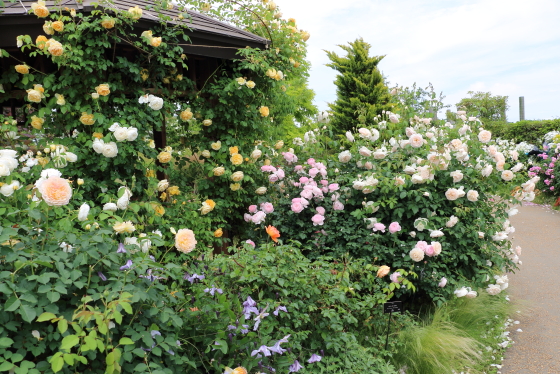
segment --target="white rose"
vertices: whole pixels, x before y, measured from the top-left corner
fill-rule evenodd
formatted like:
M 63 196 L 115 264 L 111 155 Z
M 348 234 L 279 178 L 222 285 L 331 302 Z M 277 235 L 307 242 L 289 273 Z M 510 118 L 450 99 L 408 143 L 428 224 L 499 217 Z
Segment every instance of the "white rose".
M 156 110 L 160 110 L 163 106 L 163 99 L 152 95 L 150 95 L 149 100 L 150 100 L 148 104 L 151 109 Z
M 459 220 L 456 216 L 452 215 L 446 223 L 446 227 L 450 228 L 456 225 L 456 224 Z
M 458 199 L 460 194 L 458 190 L 454 188 L 450 188 L 446 191 L 445 195 L 448 200 L 453 201 Z
M 422 135 L 418 134 L 414 134 L 410 136 L 409 140 L 412 147 L 417 148 L 422 147 L 424 143 L 424 139 L 423 139 Z
M 510 170 L 506 170 L 502 172 L 501 177 L 504 181 L 510 181 L 514 178 L 515 174 L 511 171 Z
M 382 159 L 386 157 L 387 153 L 382 150 L 376 150 L 373 154 L 374 158 L 377 159 Z
M 113 212 L 117 210 L 118 208 L 116 204 L 114 203 L 106 203 L 105 205 L 104 203 L 103 210 L 106 211 L 113 211 Z
M 262 151 L 258 149 L 254 149 L 251 154 L 251 158 L 255 160 L 261 157 L 262 155 Z
M 478 294 L 477 293 L 476 291 L 471 290 L 470 289 L 466 295 L 467 298 L 476 298 Z
M 103 145 L 103 147 L 102 152 L 103 156 L 110 158 L 116 157 L 118 153 L 118 148 L 116 143 L 115 142 L 111 142 Z
M 483 177 L 487 177 L 492 174 L 493 169 L 492 165 L 488 164 L 481 170 L 481 173 Z
M 412 166 L 406 166 L 403 171 L 405 171 L 403 172 L 409 175 L 412 175 L 416 173 L 416 167 Z
M 346 150 L 342 152 L 338 155 L 339 162 L 345 163 L 349 162 L 352 157 L 350 151 Z
M 523 169 L 524 165 L 522 163 L 518 163 L 510 170 L 515 173 L 516 172 L 518 172 Z
M 368 139 L 372 136 L 372 135 L 371 131 L 366 128 L 360 128 L 359 127 L 358 132 L 361 138 Z
M 259 195 L 263 195 L 267 192 L 267 188 L 265 187 L 260 187 L 255 190 L 255 193 Z
M 469 190 L 467 193 L 467 199 L 472 202 L 476 202 L 478 200 L 479 194 L 476 190 Z
M 380 135 L 379 131 L 376 129 L 372 129 L 371 132 L 372 135 L 369 138 L 370 141 L 375 141 L 379 139 Z
M 8 197 L 13 195 L 14 191 L 20 188 L 20 182 L 18 181 L 14 181 L 10 184 L 5 184 L 0 187 L 0 193 L 5 196 Z
M 484 232 L 478 232 L 478 237 L 481 238 L 481 239 L 485 237 L 485 236 Z
M 102 153 L 103 151 L 104 145 L 104 141 L 101 139 L 96 139 L 98 138 L 94 139 L 92 146 L 95 152 L 98 153 Z
M 434 250 L 434 255 L 437 256 L 440 254 L 441 254 L 442 248 L 442 247 L 441 243 L 432 241 L 431 244 Z
M 389 116 L 389 121 L 392 123 L 398 123 L 399 121 L 399 115 L 397 114 L 391 113 Z
M 68 162 L 76 162 L 78 158 L 77 159 L 77 155 L 71 152 L 65 152 L 64 156 Z
M 419 248 L 415 247 L 409 253 L 410 256 L 413 261 L 416 262 L 422 261 L 424 258 L 424 254 L 425 254 L 423 250 Z
M 86 203 L 85 203 L 80 206 L 78 214 L 78 219 L 79 221 L 83 221 L 87 220 L 87 216 L 88 216 L 90 210 L 90 206 Z
M 127 140 L 131 142 L 132 141 L 136 140 L 138 136 L 138 129 L 134 127 L 129 127 L 127 133 Z
M 363 146 L 359 149 L 360 156 L 361 155 L 367 157 L 371 156 L 371 154 L 372 152 L 367 148 Z
M 413 174 L 411 178 L 411 182 L 414 184 L 420 184 L 424 182 L 424 178 L 422 178 L 422 176 L 418 174 Z
M 112 123 L 114 124 L 110 126 L 108 130 L 112 132 L 116 131 L 119 127 L 120 129 L 120 124 L 116 122 L 114 123 Z
M 484 143 L 488 143 L 491 139 L 491 132 L 486 130 L 482 130 L 478 135 L 478 138 L 480 142 Z
M 402 177 L 398 176 L 394 178 L 395 180 L 395 185 L 400 186 L 400 185 L 404 185 L 405 183 L 405 179 Z
M 450 174 L 453 179 L 453 182 L 456 183 L 460 182 L 463 178 L 463 173 L 459 170 L 457 170 L 450 173 Z
M 489 285 L 487 289 L 486 288 L 487 293 L 493 296 L 499 294 L 501 291 L 502 290 L 500 286 L 499 285 L 495 285 L 491 284 L 492 285 Z
M 348 141 L 353 142 L 355 141 L 354 137 L 350 131 L 347 131 L 346 133 L 346 137 Z
M 430 230 L 430 237 L 435 238 L 441 237 L 445 235 L 444 234 L 441 230 Z
M 0 176 L 9 176 L 11 171 L 10 172 L 10 168 L 4 163 L 0 161 Z
M 168 183 L 167 179 L 165 179 L 158 182 L 158 186 L 157 188 L 159 192 L 162 192 L 166 190 L 169 186 L 169 181 Z
M 118 127 L 114 132 L 115 139 L 120 142 L 123 141 L 127 140 L 128 134 L 128 127 Z
M 469 291 L 466 287 L 461 287 L 461 288 L 454 291 L 454 293 L 456 296 L 457 297 L 463 297 L 467 295 Z

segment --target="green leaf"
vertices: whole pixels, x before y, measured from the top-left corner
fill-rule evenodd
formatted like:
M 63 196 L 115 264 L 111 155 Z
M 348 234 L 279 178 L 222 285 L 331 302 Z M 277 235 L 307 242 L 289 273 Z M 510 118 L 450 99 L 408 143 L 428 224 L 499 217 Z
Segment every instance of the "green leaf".
M 7 371 L 11 370 L 15 365 L 12 363 L 8 361 L 4 361 L 0 366 L 0 372 Z
M 75 335 L 69 335 L 65 337 L 64 337 L 61 343 L 61 345 L 60 349 L 70 351 L 71 348 L 75 346 L 79 343 L 79 337 Z
M 66 332 L 68 328 L 68 323 L 66 319 L 63 318 L 58 321 L 58 329 L 60 332 L 62 334 Z
M 133 311 L 131 305 L 127 302 L 120 302 L 120 304 L 125 311 L 129 314 L 133 314 Z
M 0 339 L 0 348 L 7 348 L 11 346 L 14 342 L 11 338 L 5 337 L 1 338 Z
M 46 295 L 47 297 L 51 303 L 55 303 L 60 299 L 60 295 L 59 293 L 54 291 L 50 291 L 49 293 L 48 291 Z
M 135 343 L 132 340 L 132 339 L 125 337 L 124 337 L 120 339 L 119 342 L 120 345 L 130 345 Z
M 47 312 L 43 312 L 37 319 L 37 322 L 42 322 L 51 320 L 56 318 L 56 315 L 52 313 Z
M 21 305 L 19 312 L 22 317 L 23 320 L 27 322 L 32 322 L 35 318 L 36 317 L 36 313 L 35 309 L 28 305 Z
M 4 310 L 7 311 L 14 311 L 21 305 L 21 301 L 15 296 L 11 296 L 6 302 L 4 306 Z
M 57 352 L 51 359 L 50 361 L 52 370 L 56 373 L 57 372 L 61 370 L 64 364 L 64 360 L 61 352 Z

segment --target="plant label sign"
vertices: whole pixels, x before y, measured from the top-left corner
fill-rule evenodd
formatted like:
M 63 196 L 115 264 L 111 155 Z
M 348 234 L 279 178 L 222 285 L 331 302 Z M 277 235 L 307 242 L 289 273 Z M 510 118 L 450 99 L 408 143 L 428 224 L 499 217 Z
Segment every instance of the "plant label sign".
M 402 312 L 402 302 L 400 301 L 395 301 L 393 302 L 388 302 L 384 303 L 384 313 Z

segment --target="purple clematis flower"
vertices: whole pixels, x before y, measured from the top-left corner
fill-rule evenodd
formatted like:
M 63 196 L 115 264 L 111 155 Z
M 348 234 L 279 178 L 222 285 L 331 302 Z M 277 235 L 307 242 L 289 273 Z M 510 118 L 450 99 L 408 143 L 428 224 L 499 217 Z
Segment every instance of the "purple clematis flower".
M 204 292 L 209 292 L 213 297 L 216 291 L 217 292 L 220 294 L 223 294 L 223 290 L 219 288 L 216 288 L 215 285 L 212 285 L 212 288 L 208 288 L 204 289 Z
M 251 354 L 251 356 L 253 356 L 257 355 L 258 358 L 262 357 L 261 354 L 261 353 L 266 357 L 270 356 L 272 355 L 268 347 L 264 345 L 263 345 L 257 350 L 253 350 Z
M 287 310 L 285 306 L 278 306 L 273 313 L 276 317 L 277 316 L 279 315 L 279 311 L 282 311 L 287 313 Z
M 107 281 L 107 279 L 105 275 L 100 271 L 98 271 L 98 275 L 102 281 Z
M 190 275 L 187 273 L 186 272 L 183 278 L 188 281 L 192 284 L 197 280 L 201 280 L 205 279 L 205 277 L 204 275 L 200 275 L 196 274 Z
M 117 251 L 117 253 L 127 253 L 127 252 L 123 243 L 119 243 Z
M 307 362 L 310 363 L 320 362 L 322 358 L 322 357 L 316 354 L 313 354 Z
M 121 272 L 123 270 L 129 270 L 133 264 L 132 260 L 128 260 L 125 265 L 121 266 L 120 268 Z
M 303 369 L 303 367 L 299 362 L 298 360 L 295 360 L 293 364 L 289 367 L 289 372 L 296 372 L 302 369 Z
M 254 319 L 256 322 L 253 328 L 253 331 L 256 331 L 262 320 L 265 317 L 269 315 L 269 313 L 266 313 L 267 308 L 268 310 L 268 304 L 267 307 L 266 307 L 259 313 L 257 315 Z

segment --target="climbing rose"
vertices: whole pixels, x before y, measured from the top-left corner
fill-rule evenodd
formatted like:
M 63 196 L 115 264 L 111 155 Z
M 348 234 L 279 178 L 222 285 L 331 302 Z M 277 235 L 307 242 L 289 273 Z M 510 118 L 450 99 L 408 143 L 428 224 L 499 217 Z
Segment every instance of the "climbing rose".
M 184 253 L 188 253 L 192 251 L 195 247 L 197 243 L 195 236 L 193 231 L 188 229 L 181 229 L 177 231 L 175 239 L 175 245 L 178 250 Z

